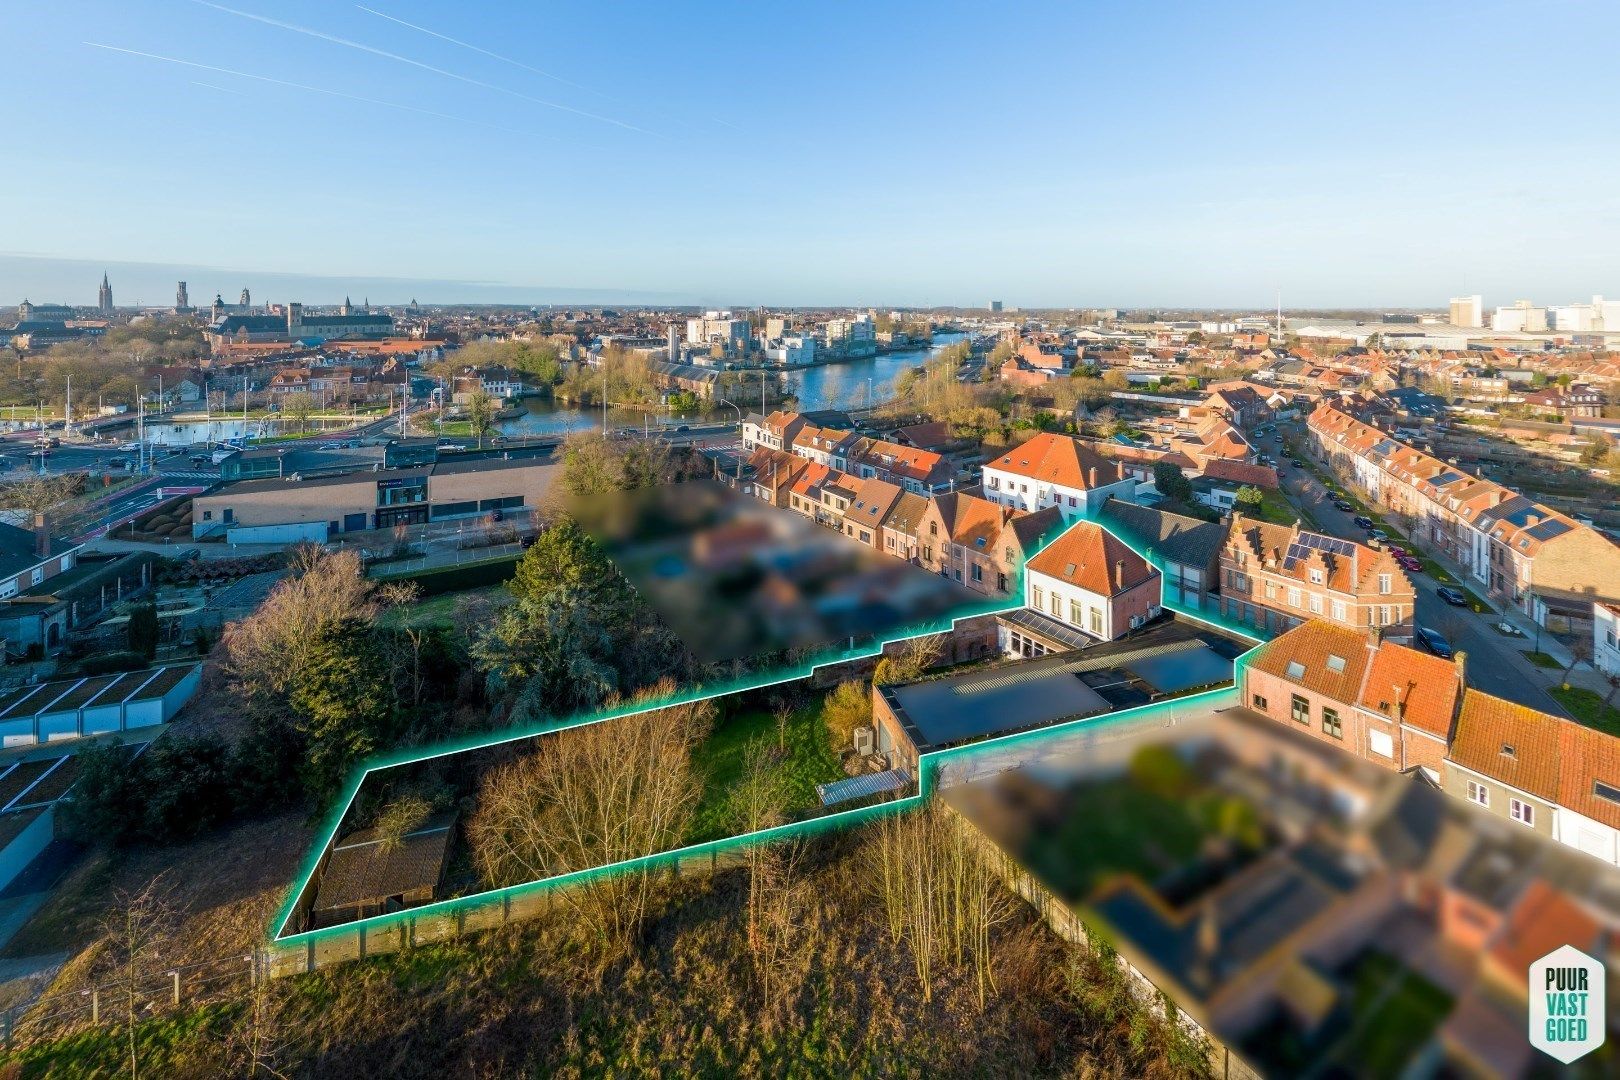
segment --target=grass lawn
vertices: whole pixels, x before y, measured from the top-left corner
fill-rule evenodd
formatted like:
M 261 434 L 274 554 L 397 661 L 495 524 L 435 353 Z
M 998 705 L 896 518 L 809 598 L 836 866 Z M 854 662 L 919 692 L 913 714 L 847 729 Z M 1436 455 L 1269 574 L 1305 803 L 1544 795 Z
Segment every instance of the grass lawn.
M 1315 526 L 1314 520 L 1302 509 L 1297 507 L 1279 490 L 1262 490 L 1263 497 L 1258 516 L 1268 523 L 1291 526 L 1295 521 L 1303 519 L 1307 525 Z
M 1450 584 L 1453 580 L 1449 572 L 1445 569 L 1441 565 L 1432 559 L 1418 554 L 1418 559 L 1424 571 L 1435 581 L 1442 584 Z
M 1620 709 L 1604 704 L 1603 696 L 1589 689 L 1574 686 L 1564 687 L 1551 687 L 1548 692 L 1566 708 L 1582 724 L 1611 735 L 1620 736 Z
M 734 713 L 719 720 L 712 734 L 693 753 L 693 764 L 703 780 L 704 790 L 686 840 L 694 843 L 727 837 L 738 831 L 730 793 L 742 775 L 746 749 L 754 739 L 765 738 L 774 746 L 777 736 L 776 718 L 765 710 Z M 782 755 L 776 767 L 786 790 L 787 810 L 804 810 L 820 804 L 814 785 L 842 778 L 844 774 L 832 747 L 830 734 L 821 717 L 821 696 L 793 712 L 786 725 Z
M 1526 659 L 1537 667 L 1550 670 L 1562 670 L 1563 666 L 1559 661 L 1547 654 L 1539 651 L 1525 653 Z
M 449 592 L 420 599 L 414 603 L 385 610 L 379 620 L 381 625 L 400 628 L 439 625 L 448 625 L 461 599 L 472 597 L 487 597 L 493 599 L 508 595 L 505 585 L 493 585 L 485 587 Z

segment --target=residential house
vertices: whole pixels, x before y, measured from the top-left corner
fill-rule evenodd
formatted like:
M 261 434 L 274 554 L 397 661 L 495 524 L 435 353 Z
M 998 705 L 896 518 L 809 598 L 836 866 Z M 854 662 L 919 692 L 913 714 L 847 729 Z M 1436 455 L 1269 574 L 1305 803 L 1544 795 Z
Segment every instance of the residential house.
M 1465 695 L 1445 769 L 1444 790 L 1504 818 L 1510 818 L 1546 836 L 1553 836 L 1560 784 L 1560 720 L 1556 717 L 1470 688 Z
M 928 498 L 914 492 L 902 492 L 883 519 L 882 532 L 884 553 L 904 561 L 921 563 L 922 555 L 921 533 L 930 502 Z
M 1361 631 L 1325 620 L 1311 620 L 1257 648 L 1241 667 L 1241 700 L 1246 707 L 1365 760 L 1400 772 L 1420 770 L 1435 784 L 1440 781 L 1457 706 L 1464 684 L 1463 667 L 1383 638 L 1377 631 Z
M 1593 665 L 1610 676 L 1620 676 L 1620 605 L 1605 602 L 1594 605 L 1593 644 Z
M 1553 387 L 1524 394 L 1524 404 L 1543 411 L 1556 413 L 1566 419 L 1579 417 L 1588 418 L 1601 417 L 1607 401 L 1602 392 L 1584 384 L 1577 384 L 1566 387 Z
M 1025 604 L 1030 609 L 1095 640 L 1113 640 L 1157 617 L 1161 612 L 1162 574 L 1137 552 L 1101 525 L 1083 520 L 1072 525 L 1025 564 Z M 1049 648 L 1065 647 L 1060 640 Z
M 1103 504 L 1098 520 L 1155 563 L 1165 575 L 1164 597 L 1189 609 L 1198 610 L 1218 605 L 1219 559 L 1228 531 L 1222 524 L 1111 498 Z
M 1055 507 L 1029 514 L 1008 508 L 969 493 L 948 493 L 934 496 L 929 502 L 921 531 L 922 565 L 960 583 L 972 591 L 989 596 L 1010 595 L 1027 554 L 1045 536 L 1054 533 L 1062 522 Z
M 1334 407 L 1323 404 L 1306 421 L 1314 452 L 1347 484 L 1357 487 L 1403 522 L 1413 543 L 1455 561 L 1493 598 L 1513 605 L 1542 626 L 1551 615 L 1577 621 L 1593 618 L 1595 603 L 1620 601 L 1620 546 L 1594 529 L 1493 482 L 1483 480 L 1408 445 Z
M 929 450 L 879 439 L 860 437 L 849 443 L 845 454 L 846 468 L 863 477 L 879 477 L 912 492 L 927 494 L 949 490 L 953 485 L 956 469 L 942 454 Z
M 1262 630 L 1283 631 L 1310 620 L 1324 618 L 1354 629 L 1380 628 L 1387 634 L 1410 635 L 1417 594 L 1409 578 L 1389 550 L 1376 550 L 1359 543 L 1304 530 L 1297 521 L 1293 526 L 1272 525 L 1235 512 L 1231 517 L 1220 559 L 1222 614 Z
M 1136 482 L 1118 462 L 1105 457 L 1076 439 L 1065 435 L 1043 433 L 989 461 L 983 466 L 983 493 L 986 498 L 1012 508 L 1034 511 L 1056 506 L 1066 523 L 1094 515 L 1111 496 L 1127 502 L 1136 502 Z
M 1557 810 L 1554 822 L 1554 837 L 1564 844 L 1613 865 L 1620 865 L 1620 738 L 1562 719 L 1559 728 Z
M 899 487 L 875 477 L 859 480 L 854 487 L 854 497 L 842 515 L 842 525 L 845 535 L 874 550 L 883 550 L 883 521 L 903 494 Z

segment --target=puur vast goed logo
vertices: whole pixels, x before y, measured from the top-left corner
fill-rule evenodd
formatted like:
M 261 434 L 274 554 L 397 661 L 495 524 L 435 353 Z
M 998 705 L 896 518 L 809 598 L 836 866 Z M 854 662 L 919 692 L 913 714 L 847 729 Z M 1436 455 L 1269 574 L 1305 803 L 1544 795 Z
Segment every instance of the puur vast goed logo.
M 1533 962 L 1529 969 L 1529 1040 L 1533 1046 L 1567 1065 L 1599 1048 L 1606 1039 L 1605 971 L 1602 963 L 1573 946 L 1565 945 Z

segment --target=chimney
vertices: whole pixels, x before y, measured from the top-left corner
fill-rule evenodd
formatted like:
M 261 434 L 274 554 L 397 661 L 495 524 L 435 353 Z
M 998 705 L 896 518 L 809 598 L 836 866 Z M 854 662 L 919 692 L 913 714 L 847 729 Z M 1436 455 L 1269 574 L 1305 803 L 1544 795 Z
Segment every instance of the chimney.
M 1088 483 L 1091 488 L 1096 488 L 1098 484 L 1098 475 L 1096 466 L 1090 466 L 1088 473 Z
M 1122 590 L 1124 587 L 1124 559 L 1116 560 L 1115 569 L 1115 586 L 1116 590 Z
M 1459 689 L 1466 689 L 1467 653 L 1463 650 L 1457 650 L 1454 654 L 1454 661 L 1458 679 Z
M 35 555 L 42 560 L 48 556 L 50 551 L 50 538 L 47 523 L 47 515 L 45 511 L 36 511 L 34 518 Z
M 1381 645 L 1383 632 L 1381 627 L 1375 625 L 1368 627 L 1367 637 L 1369 649 L 1377 650 Z

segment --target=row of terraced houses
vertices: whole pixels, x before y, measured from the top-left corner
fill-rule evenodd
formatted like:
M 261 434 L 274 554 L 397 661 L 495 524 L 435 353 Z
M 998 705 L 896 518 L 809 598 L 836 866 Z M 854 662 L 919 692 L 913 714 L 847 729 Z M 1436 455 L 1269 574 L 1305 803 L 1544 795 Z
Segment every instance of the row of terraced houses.
M 1514 606 L 1542 626 L 1550 616 L 1591 621 L 1595 604 L 1620 601 L 1620 547 L 1593 528 L 1493 481 L 1482 479 L 1407 444 L 1329 404 L 1322 404 L 1308 417 L 1308 429 L 1315 454 L 1345 482 L 1361 489 L 1374 501 L 1411 524 L 1407 534 L 1415 545 L 1453 561 L 1492 598 Z
M 1448 661 L 1382 637 L 1377 628 L 1362 631 L 1323 620 L 1303 624 L 1256 649 L 1244 667 L 1240 687 L 1242 705 L 1364 760 L 1404 773 L 1415 773 L 1461 800 L 1612 864 L 1620 864 L 1620 739 L 1579 723 L 1490 695 L 1466 685 L 1466 655 Z

